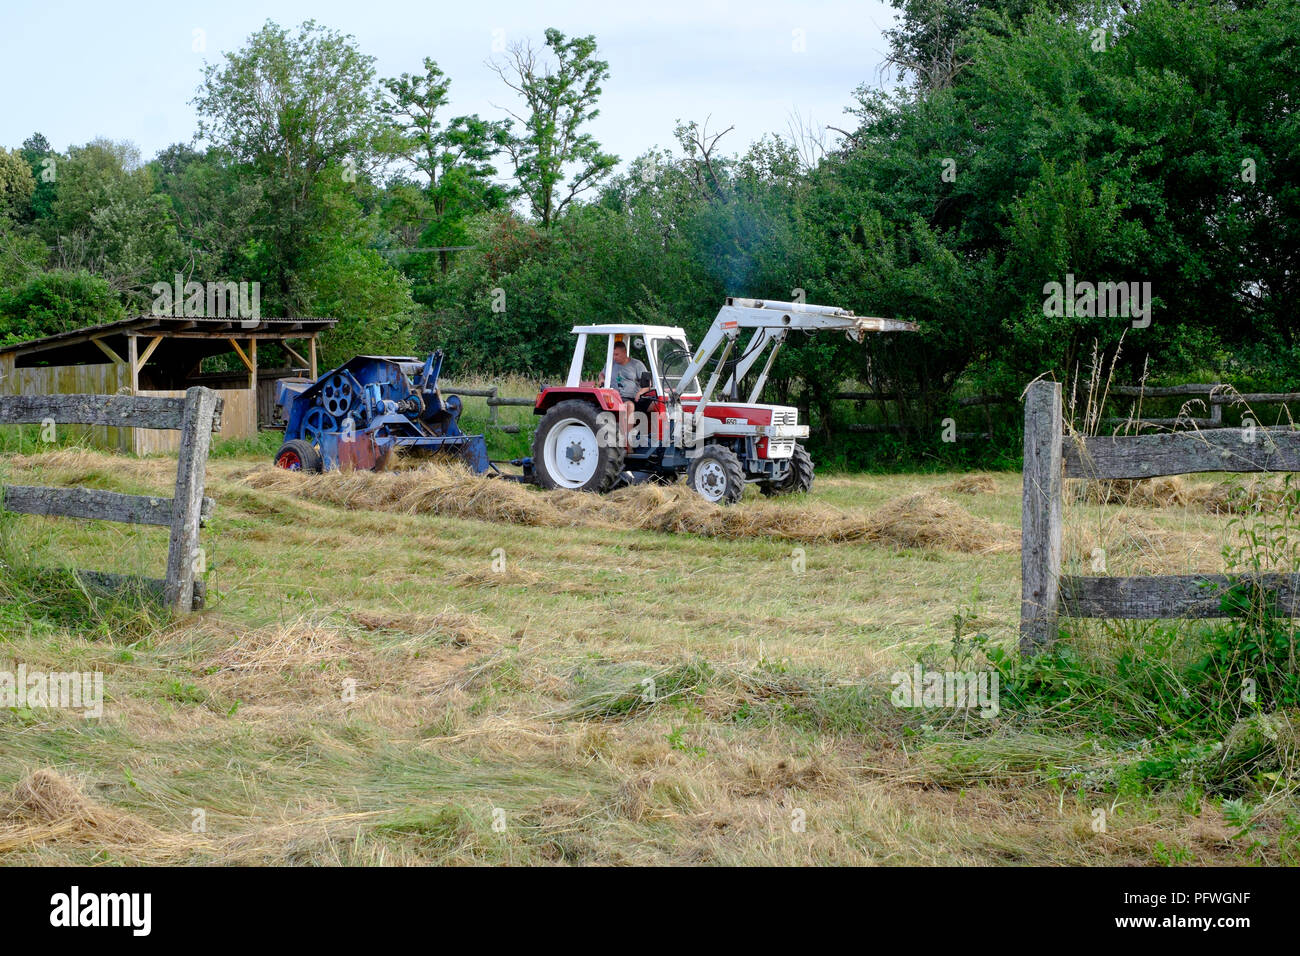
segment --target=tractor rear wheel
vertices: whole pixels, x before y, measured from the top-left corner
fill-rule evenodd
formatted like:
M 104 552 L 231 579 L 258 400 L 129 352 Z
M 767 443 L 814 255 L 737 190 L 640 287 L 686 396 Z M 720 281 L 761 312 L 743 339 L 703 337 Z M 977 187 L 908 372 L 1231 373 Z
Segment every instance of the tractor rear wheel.
M 691 463 L 687 471 L 687 484 L 700 496 L 713 503 L 730 504 L 738 502 L 743 495 L 745 485 L 744 474 L 739 458 L 726 446 L 715 444 L 708 444 Z
M 626 449 L 620 442 L 616 422 L 611 413 L 609 422 L 601 421 L 602 412 L 594 403 L 582 400 L 569 400 L 558 403 L 545 413 L 534 437 L 532 449 L 534 469 L 539 483 L 544 488 L 599 492 L 610 490 L 617 483 L 624 466 Z
M 760 489 L 765 496 L 771 497 L 795 493 L 809 492 L 812 488 L 814 476 L 814 466 L 810 455 L 803 445 L 796 443 L 790 462 L 790 467 L 785 477 L 778 481 L 764 482 L 760 483 Z
M 287 470 L 314 473 L 322 472 L 322 458 L 317 449 L 309 442 L 299 439 L 294 439 L 285 443 L 276 454 L 274 461 L 276 466 Z

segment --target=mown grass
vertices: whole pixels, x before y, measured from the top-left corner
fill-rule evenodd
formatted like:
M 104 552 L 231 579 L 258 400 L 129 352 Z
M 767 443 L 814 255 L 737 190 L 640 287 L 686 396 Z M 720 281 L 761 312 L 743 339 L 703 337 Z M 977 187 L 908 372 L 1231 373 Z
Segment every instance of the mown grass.
M 1076 673 L 1042 670 L 1038 680 L 1063 680 L 1069 705 L 1054 708 L 998 653 L 1013 647 L 1018 610 L 1018 555 L 861 543 L 804 545 L 589 527 L 527 527 L 433 514 L 343 508 L 242 480 L 266 462 L 258 449 L 213 458 L 208 475 L 218 514 L 204 534 L 212 609 L 178 622 L 78 589 L 74 578 L 49 568 L 79 567 L 160 575 L 166 531 L 59 519 L 6 517 L 0 595 L 0 659 L 36 667 L 103 671 L 108 699 L 100 721 L 53 709 L 0 710 L 0 795 L 47 766 L 87 799 L 147 827 L 112 831 L 97 822 L 59 826 L 11 812 L 0 830 L 5 862 L 448 863 L 707 863 L 1116 864 L 1295 862 L 1297 833 L 1291 764 L 1181 775 L 1141 764 L 1165 756 L 1140 680 L 1118 681 L 1110 652 L 1123 641 L 1154 654 L 1139 634 L 1100 634 L 1076 647 Z M 1091 504 L 1073 511 L 1067 558 L 1077 565 L 1104 539 L 1114 573 L 1155 564 L 1170 573 L 1219 561 L 1226 519 L 1190 507 L 1137 509 Z M 810 501 L 856 516 L 919 490 L 941 495 L 988 522 L 1018 524 L 1019 476 L 999 472 L 954 491 L 955 475 L 820 477 Z M 915 661 L 985 667 L 1003 662 L 1010 691 L 993 721 L 950 710 L 905 710 L 891 705 L 890 675 Z M 0 480 L 165 491 L 173 461 L 58 451 L 7 458 Z

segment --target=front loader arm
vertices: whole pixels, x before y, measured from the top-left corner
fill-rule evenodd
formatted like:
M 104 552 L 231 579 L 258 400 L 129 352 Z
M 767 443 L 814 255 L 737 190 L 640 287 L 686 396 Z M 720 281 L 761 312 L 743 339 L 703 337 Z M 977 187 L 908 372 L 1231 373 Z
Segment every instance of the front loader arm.
M 734 344 L 742 329 L 754 330 L 736 365 L 733 381 L 730 376 L 724 386 L 724 392 L 731 393 L 771 344 L 775 344 L 752 391 L 750 402 L 756 402 L 775 358 L 789 331 L 795 329 L 811 333 L 819 331 L 841 331 L 854 341 L 861 341 L 864 334 L 871 332 L 916 331 L 917 324 L 903 320 L 861 316 L 837 307 L 756 299 L 728 298 L 715 319 L 690 365 L 679 381 L 690 381 L 702 371 L 723 342 Z M 700 402 L 699 409 L 711 400 L 721 364 L 721 359 Z

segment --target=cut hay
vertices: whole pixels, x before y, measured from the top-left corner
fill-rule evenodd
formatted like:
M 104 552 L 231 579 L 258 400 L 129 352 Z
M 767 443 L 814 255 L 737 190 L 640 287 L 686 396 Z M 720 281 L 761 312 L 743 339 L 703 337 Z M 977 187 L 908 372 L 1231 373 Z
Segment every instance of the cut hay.
M 301 621 L 287 626 L 261 628 L 243 635 L 233 644 L 207 662 L 205 667 L 211 672 L 297 671 L 309 668 L 318 669 L 331 662 L 344 660 L 353 649 L 345 634 L 337 629 L 314 626 Z
M 728 539 L 763 537 L 796 542 L 823 543 L 865 540 L 912 548 L 943 548 L 968 552 L 990 552 L 1016 546 L 1014 531 L 976 517 L 944 497 L 922 493 L 899 498 L 865 517 L 815 502 L 747 501 L 729 508 L 708 503 L 683 485 L 642 484 L 601 496 L 571 491 L 546 492 L 515 482 L 485 479 L 458 468 L 435 465 L 396 472 L 361 472 L 306 475 L 266 467 L 242 477 L 248 486 L 352 509 L 435 515 L 538 527 L 579 527 L 681 533 Z
M 1101 481 L 1089 481 L 1082 484 L 1079 494 L 1082 500 L 1095 504 L 1155 508 L 1194 507 L 1211 514 L 1236 514 L 1279 507 L 1285 494 L 1283 483 L 1276 477 L 1255 478 L 1243 481 L 1195 482 L 1181 476 L 1167 476 L 1150 479 Z
M 997 490 L 996 484 L 991 476 L 978 474 L 967 474 L 938 488 L 940 492 L 974 495 L 994 494 Z
M 190 832 L 170 833 L 156 828 L 134 816 L 91 799 L 78 783 L 51 768 L 42 768 L 23 778 L 0 804 L 0 853 L 32 851 L 46 845 L 110 849 L 125 861 L 155 864 L 182 862 L 197 854 L 217 852 L 226 864 L 281 861 L 299 844 L 311 845 L 354 836 L 359 823 L 380 817 L 384 811 L 337 813 L 315 812 L 241 833 L 217 842 Z
M 1013 549 L 1019 546 L 1018 532 L 973 515 L 960 506 L 942 497 L 927 493 L 918 493 L 886 503 L 868 518 L 868 538 L 909 548 L 939 548 L 969 553 L 985 553 Z
M 88 448 L 74 447 L 57 449 L 39 453 L 7 456 L 6 463 L 17 471 L 57 472 L 60 484 L 115 488 L 125 482 L 171 487 L 175 484 L 176 462 L 174 457 L 136 458 Z
M 424 615 L 396 612 L 356 610 L 349 613 L 348 618 L 359 627 L 368 632 L 399 634 L 462 647 L 494 637 L 492 632 L 483 627 L 474 615 L 461 612 L 451 608 L 447 608 L 435 615 Z
M 52 769 L 42 768 L 31 773 L 18 782 L 9 797 L 0 804 L 0 851 L 24 848 L 52 840 L 81 845 L 104 845 L 154 843 L 162 837 L 160 831 L 128 814 L 103 805 L 89 798 L 77 783 Z
M 389 710 L 399 705 L 392 698 L 421 698 L 459 666 L 464 647 L 494 639 L 490 631 L 478 625 L 473 615 L 450 612 L 428 616 L 355 611 L 348 615 L 356 630 L 302 620 L 264 627 L 236 635 L 231 643 L 191 668 L 197 687 L 222 699 L 222 707 L 237 701 L 258 715 L 276 714 L 307 703 L 329 707 L 339 706 L 344 679 L 352 679 L 356 693 L 384 692 Z M 359 632 L 376 635 L 374 642 Z
M 1222 558 L 1219 537 L 1211 531 L 1163 527 L 1145 514 L 1122 512 L 1106 519 L 1102 527 L 1073 527 L 1066 530 L 1067 560 L 1076 561 L 1088 573 L 1101 573 L 1102 568 L 1091 568 L 1098 550 L 1105 555 L 1104 573 L 1117 574 L 1160 574 L 1172 571 L 1216 573 L 1221 570 Z

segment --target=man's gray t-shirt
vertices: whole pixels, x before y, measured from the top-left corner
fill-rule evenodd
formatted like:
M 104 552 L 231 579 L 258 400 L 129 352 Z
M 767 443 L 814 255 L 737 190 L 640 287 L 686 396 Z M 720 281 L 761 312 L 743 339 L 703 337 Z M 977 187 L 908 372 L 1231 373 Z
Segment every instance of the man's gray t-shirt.
M 621 365 L 616 362 L 613 363 L 612 381 L 611 387 L 615 388 L 624 399 L 633 400 L 641 387 L 639 381 L 642 374 L 648 371 L 645 365 L 636 358 L 629 357 L 626 363 Z

